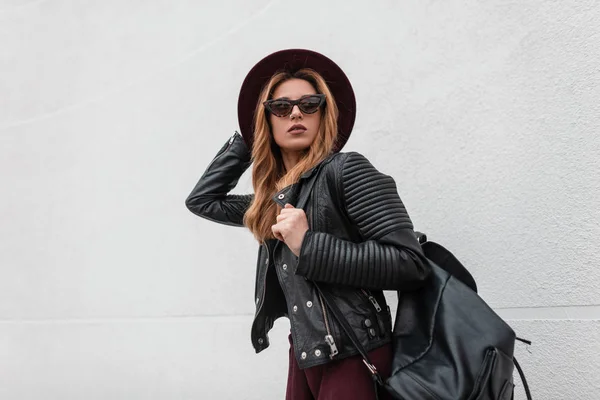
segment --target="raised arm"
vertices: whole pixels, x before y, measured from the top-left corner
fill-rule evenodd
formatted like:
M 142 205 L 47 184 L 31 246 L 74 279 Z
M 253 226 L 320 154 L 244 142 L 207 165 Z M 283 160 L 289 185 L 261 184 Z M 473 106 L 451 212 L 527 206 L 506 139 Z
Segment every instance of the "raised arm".
M 186 206 L 192 213 L 212 221 L 233 226 L 243 226 L 243 217 L 253 198 L 253 194 L 243 195 L 233 195 L 229 193 L 237 184 L 241 176 L 251 164 L 251 154 L 241 135 L 237 132 L 225 143 L 210 163 L 185 202 Z
M 307 231 L 304 237 L 297 266 L 296 273 L 312 280 L 366 288 L 388 290 L 413 290 L 421 287 L 430 272 L 430 266 L 423 254 L 414 232 L 411 220 L 398 194 L 395 182 L 393 178 L 380 172 L 360 153 L 353 152 L 348 154 L 343 166 L 338 186 L 349 219 L 358 227 L 363 241 L 356 243 L 340 239 L 332 234 L 321 232 Z

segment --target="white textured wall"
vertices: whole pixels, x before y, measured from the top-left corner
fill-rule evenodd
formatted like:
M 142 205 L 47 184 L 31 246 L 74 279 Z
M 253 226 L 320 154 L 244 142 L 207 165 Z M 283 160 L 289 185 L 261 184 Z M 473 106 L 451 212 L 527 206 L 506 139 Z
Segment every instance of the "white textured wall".
M 598 0 L 426 1 L 205 1 L 179 0 L 124 1 L 0 0 L 0 399 L 282 399 L 287 371 L 287 321 L 278 321 L 271 335 L 272 348 L 256 356 L 248 339 L 252 320 L 256 243 L 246 230 L 219 226 L 191 215 L 183 202 L 211 158 L 237 127 L 236 96 L 246 72 L 264 55 L 283 48 L 306 47 L 323 52 L 341 64 L 355 86 L 359 112 L 353 134 L 345 149 L 361 151 L 380 169 L 394 176 L 416 227 L 454 251 L 474 273 L 484 298 L 523 336 L 535 342 L 530 349 L 516 346 L 536 399 L 594 400 L 600 398 L 600 8 Z M 251 190 L 248 172 L 235 192 Z

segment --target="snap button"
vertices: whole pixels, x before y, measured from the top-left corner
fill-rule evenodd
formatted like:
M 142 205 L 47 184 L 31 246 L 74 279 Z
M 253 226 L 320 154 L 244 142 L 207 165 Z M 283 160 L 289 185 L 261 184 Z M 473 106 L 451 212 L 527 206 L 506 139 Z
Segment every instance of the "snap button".
M 265 261 L 265 264 L 268 264 L 269 260 L 268 257 Z
M 315 351 L 315 356 L 319 357 L 321 355 L 321 351 L 318 349 L 316 350 Z
M 369 329 L 369 334 L 374 337 L 375 335 L 376 337 L 376 331 L 372 328 Z
M 370 328 L 372 325 L 372 321 L 371 323 L 370 319 L 366 319 L 364 322 L 364 325 L 368 328 Z
M 280 200 L 284 198 L 285 196 L 283 193 L 278 195 L 278 199 L 280 199 Z
M 306 359 L 307 355 L 306 352 L 302 352 L 301 355 L 301 357 L 303 360 Z
M 262 345 L 264 343 L 264 339 L 263 338 L 259 338 L 258 341 L 258 343 Z
M 287 270 L 287 264 L 283 264 L 282 268 L 284 269 L 282 270 Z
M 295 305 L 293 307 L 293 312 L 297 312 L 298 307 Z
M 309 301 L 306 303 L 307 307 L 310 307 L 308 308 L 312 307 L 313 304 L 312 301 Z

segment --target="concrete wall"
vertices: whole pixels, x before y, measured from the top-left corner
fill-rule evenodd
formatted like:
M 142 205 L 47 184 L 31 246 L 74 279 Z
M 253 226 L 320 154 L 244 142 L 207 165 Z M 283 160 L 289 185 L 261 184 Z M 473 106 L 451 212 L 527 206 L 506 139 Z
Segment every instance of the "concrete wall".
M 304 47 L 321 51 L 341 64 L 353 83 L 358 101 L 357 124 L 345 150 L 362 151 L 379 169 L 393 175 L 417 229 L 451 249 L 473 272 L 483 297 L 533 346 L 518 345 L 516 353 L 528 375 L 535 399 L 600 399 L 600 53 L 600 4 L 597 0 L 563 1 L 314 1 L 294 2 L 260 0 L 184 1 L 43 1 L 0 0 L 0 399 L 282 399 L 287 375 L 288 322 L 280 319 L 271 334 L 272 348 L 255 356 L 248 337 L 252 318 L 256 244 L 247 230 L 216 225 L 189 214 L 183 202 L 210 160 L 237 127 L 236 103 L 239 87 L 247 71 L 263 56 L 281 48 Z M 252 189 L 247 172 L 234 192 L 245 193 Z

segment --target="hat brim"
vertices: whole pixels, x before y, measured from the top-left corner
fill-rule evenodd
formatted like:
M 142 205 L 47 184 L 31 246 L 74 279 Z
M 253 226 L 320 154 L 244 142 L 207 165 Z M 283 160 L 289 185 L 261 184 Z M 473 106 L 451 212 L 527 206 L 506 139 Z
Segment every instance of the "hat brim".
M 316 71 L 323 77 L 334 97 L 339 111 L 337 140 L 334 148 L 334 152 L 339 152 L 347 141 L 350 135 L 355 121 L 356 111 L 356 104 L 354 92 L 349 80 L 341 68 L 329 58 L 319 53 L 305 49 L 287 49 L 270 54 L 258 62 L 249 72 L 243 82 L 240 91 L 238 101 L 238 120 L 242 136 L 250 149 L 252 147 L 254 132 L 254 114 L 260 93 L 264 86 L 276 72 L 283 70 L 294 72 L 303 68 L 310 68 Z

